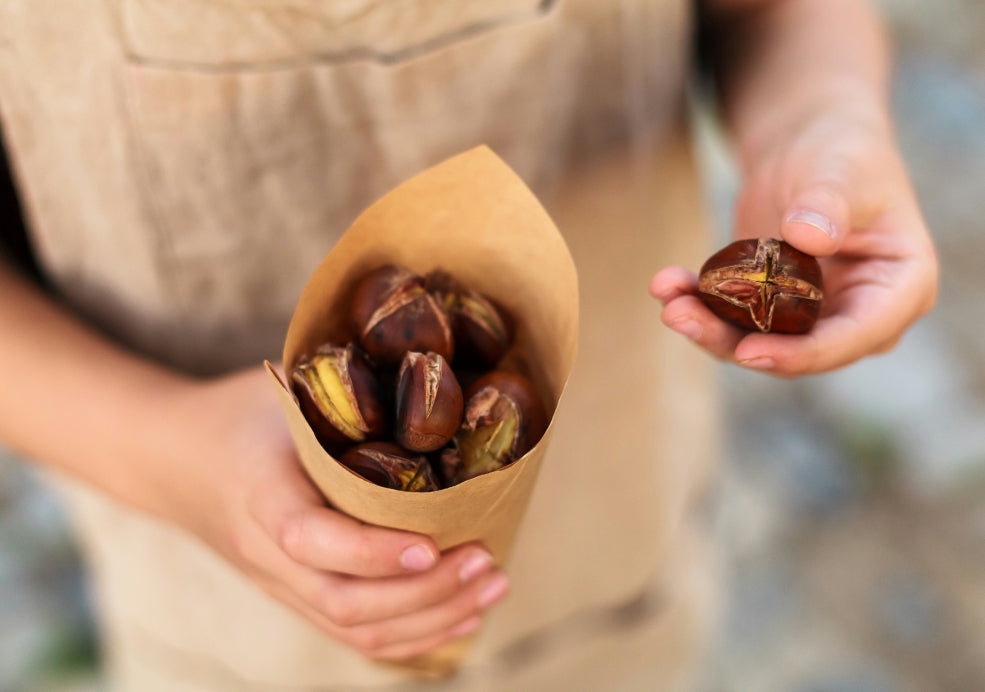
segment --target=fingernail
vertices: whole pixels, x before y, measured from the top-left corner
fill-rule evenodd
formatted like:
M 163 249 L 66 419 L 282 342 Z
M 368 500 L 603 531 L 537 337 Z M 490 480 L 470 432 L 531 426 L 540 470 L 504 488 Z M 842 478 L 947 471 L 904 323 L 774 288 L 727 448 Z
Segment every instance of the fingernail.
M 404 568 L 414 571 L 423 571 L 431 568 L 436 563 L 436 558 L 432 551 L 427 547 L 421 544 L 417 544 L 407 548 L 402 552 L 400 560 Z
M 478 596 L 478 603 L 480 607 L 484 609 L 489 607 L 502 598 L 507 593 L 509 582 L 505 574 L 499 574 L 491 580 L 491 582 L 485 586 Z
M 472 555 L 464 562 L 459 572 L 460 581 L 464 584 L 470 582 L 480 575 L 488 570 L 493 565 L 493 558 L 489 553 L 481 552 Z
M 462 636 L 477 630 L 481 623 L 481 618 L 478 616 L 474 616 L 459 624 L 451 630 L 451 634 L 456 637 Z
M 703 335 L 703 327 L 697 322 L 690 318 L 681 318 L 672 322 L 668 326 L 675 331 L 693 340 L 697 341 Z
M 739 360 L 739 365 L 749 368 L 763 370 L 772 369 L 775 365 L 775 361 L 769 357 L 758 357 L 740 361 Z
M 798 210 L 791 213 L 786 217 L 785 221 L 805 224 L 816 228 L 825 234 L 828 238 L 834 238 L 835 233 L 832 222 L 825 216 L 819 213 L 807 210 Z

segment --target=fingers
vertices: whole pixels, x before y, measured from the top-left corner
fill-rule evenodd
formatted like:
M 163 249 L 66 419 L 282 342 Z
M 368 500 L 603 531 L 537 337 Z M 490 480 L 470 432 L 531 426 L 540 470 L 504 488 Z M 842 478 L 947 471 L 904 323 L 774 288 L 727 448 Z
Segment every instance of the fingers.
M 429 570 L 437 563 L 438 551 L 433 542 L 427 537 L 364 524 L 325 507 L 308 507 L 283 518 L 277 537 L 279 545 L 294 560 L 314 568 L 363 577 L 382 577 Z
M 746 162 L 745 180 L 737 203 L 735 236 L 741 238 L 770 236 L 782 238 L 797 248 L 814 256 L 825 257 L 835 254 L 855 229 L 864 229 L 874 217 L 886 209 L 889 197 L 907 194 L 909 187 L 905 171 L 885 128 L 866 114 L 843 110 L 819 114 L 800 125 L 796 131 L 778 132 L 776 142 L 761 159 Z
M 696 278 L 679 267 L 666 268 L 651 280 L 650 292 L 664 303 L 662 321 L 720 359 L 732 361 L 744 367 L 786 377 L 825 372 L 892 348 L 908 327 L 932 307 L 937 293 L 937 263 L 932 243 L 897 152 L 887 136 L 864 119 L 820 118 L 817 122 L 769 151 L 769 157 L 748 168 L 746 181 L 737 204 L 735 236 L 739 238 L 778 236 L 804 252 L 821 258 L 824 279 L 824 299 L 822 317 L 807 335 L 745 334 L 717 321 L 697 298 Z
M 800 192 L 786 208 L 780 228 L 780 236 L 789 243 L 802 251 L 814 256 L 826 256 L 835 253 L 850 230 L 852 221 L 850 205 L 844 193 L 844 185 L 828 183 L 812 182 Z
M 869 355 L 885 353 L 896 345 L 905 331 L 933 307 L 937 293 L 938 270 L 932 243 L 915 205 L 905 200 L 872 220 L 844 245 L 840 254 L 825 261 L 825 295 L 821 318 L 806 336 L 754 334 L 743 339 L 736 347 L 735 358 L 739 364 L 783 377 L 790 377 L 826 372 L 849 364 Z M 851 245 L 853 252 L 845 251 Z
M 479 627 L 483 612 L 497 603 L 507 594 L 509 585 L 506 575 L 492 567 L 492 560 L 481 546 L 467 545 L 451 550 L 436 569 L 426 573 L 395 578 L 370 579 L 347 577 L 320 572 L 294 563 L 270 544 L 271 552 L 265 561 L 272 572 L 264 585 L 270 593 L 299 612 L 335 639 L 372 658 L 398 659 L 420 654 Z
M 854 362 L 868 355 L 885 353 L 896 345 L 904 331 L 931 308 L 935 294 L 933 273 L 927 271 L 924 264 L 915 262 L 893 262 L 892 267 L 892 283 L 882 284 L 872 282 L 855 285 L 843 295 L 832 298 L 840 303 L 836 311 L 822 317 L 808 334 L 798 336 L 759 334 L 750 334 L 737 345 L 734 356 L 736 361 L 745 367 L 761 370 L 782 377 L 792 377 L 827 372 Z M 911 302 L 901 296 L 915 296 Z
M 668 267 L 654 276 L 650 283 L 650 292 L 665 304 L 660 318 L 665 325 L 688 338 L 717 358 L 730 361 L 736 346 L 745 333 L 727 324 L 714 315 L 701 301 L 697 296 L 697 276 L 681 267 Z
M 363 577 L 385 577 L 429 570 L 437 563 L 439 552 L 433 541 L 426 536 L 368 525 L 311 501 L 309 484 L 301 478 L 292 483 L 286 479 L 266 486 L 251 498 L 250 511 L 255 519 L 282 550 L 295 561 L 312 568 Z
M 431 632 L 405 638 L 393 637 L 394 630 L 388 631 L 385 624 L 351 627 L 338 626 L 279 583 L 272 583 L 267 590 L 269 594 L 294 609 L 334 639 L 352 648 L 368 658 L 379 660 L 399 661 L 426 653 L 457 638 L 475 631 L 482 625 L 482 614 L 468 614 L 450 626 Z
M 780 237 L 804 252 L 820 257 L 830 256 L 840 251 L 854 233 L 867 233 L 879 217 L 901 207 L 911 207 L 914 214 L 919 215 L 905 169 L 889 138 L 873 132 L 872 127 L 844 125 L 834 132 L 815 131 L 791 149 L 785 164 L 781 168 L 785 177 L 769 181 L 778 215 Z M 921 224 L 907 224 L 918 234 L 926 235 L 926 228 Z M 907 232 L 902 229 L 893 229 L 892 236 Z M 767 190 L 760 190 L 760 198 L 767 196 Z
M 715 357 L 722 360 L 731 360 L 733 352 L 745 333 L 718 318 L 695 296 L 687 295 L 675 299 L 666 305 L 661 315 L 661 319 L 667 326 L 688 338 Z
M 690 290 L 692 283 L 681 268 L 670 268 L 654 277 L 650 288 L 670 297 L 661 314 L 664 323 L 693 341 L 717 358 L 781 377 L 792 377 L 826 372 L 849 364 L 869 355 L 884 353 L 894 347 L 905 330 L 932 308 L 936 291 L 936 265 L 923 256 L 908 258 L 868 258 L 835 262 L 829 266 L 830 290 L 825 299 L 829 305 L 811 331 L 804 335 L 749 333 L 730 327 L 712 314 Z
M 242 478 L 230 478 L 228 500 L 222 506 L 223 526 L 220 550 L 261 588 L 297 611 L 335 639 L 373 657 L 395 659 L 419 654 L 478 627 L 483 612 L 505 596 L 509 580 L 494 565 L 492 556 L 482 545 L 466 544 L 440 554 L 432 538 L 416 534 L 367 525 L 324 506 L 322 496 L 305 475 L 291 449 L 276 444 L 256 463 L 247 464 Z
M 348 627 L 372 623 L 399 616 L 407 615 L 444 602 L 456 596 L 493 570 L 493 558 L 480 546 L 472 544 L 456 548 L 444 555 L 437 566 L 424 574 L 374 579 L 356 578 L 313 571 L 312 576 L 298 583 L 298 590 L 302 597 L 335 624 Z
M 288 604 L 333 637 L 369 656 L 386 658 L 416 655 L 479 626 L 475 618 L 502 598 L 508 589 L 507 577 L 494 567 L 491 555 L 481 545 L 466 544 L 439 555 L 432 541 L 424 537 L 364 525 L 327 508 L 306 504 L 307 495 L 290 490 L 293 484 L 287 478 L 278 488 L 268 488 L 250 508 L 256 522 L 238 538 L 240 558 L 249 564 L 266 590 Z M 408 549 L 423 545 L 429 551 L 428 568 L 408 567 L 400 561 Z
M 438 604 L 409 614 L 367 624 L 344 628 L 337 634 L 340 638 L 367 656 L 375 658 L 387 656 L 406 655 L 405 647 L 396 645 L 408 644 L 414 649 L 419 645 L 428 645 L 476 617 L 506 596 L 508 589 L 508 581 L 505 575 L 497 571 L 483 576 L 450 598 Z
M 659 300 L 665 305 L 674 299 L 683 295 L 697 293 L 698 279 L 697 275 L 680 266 L 668 266 L 653 276 L 649 285 L 649 291 L 651 295 Z
M 672 299 L 663 309 L 661 319 L 669 327 L 687 337 L 718 359 L 733 362 L 743 367 L 782 377 L 793 377 L 826 372 L 849 364 L 869 355 L 885 352 L 895 346 L 902 331 L 929 309 L 923 305 L 915 305 L 912 310 L 900 312 L 895 289 L 888 287 L 864 286 L 855 288 L 850 301 L 837 312 L 821 318 L 807 335 L 751 333 L 731 327 L 714 315 L 694 295 L 682 295 Z
M 363 652 L 368 658 L 384 661 L 400 661 L 424 654 L 462 636 L 469 634 L 478 629 L 481 624 L 481 617 L 473 616 L 442 632 L 430 636 L 383 646 Z

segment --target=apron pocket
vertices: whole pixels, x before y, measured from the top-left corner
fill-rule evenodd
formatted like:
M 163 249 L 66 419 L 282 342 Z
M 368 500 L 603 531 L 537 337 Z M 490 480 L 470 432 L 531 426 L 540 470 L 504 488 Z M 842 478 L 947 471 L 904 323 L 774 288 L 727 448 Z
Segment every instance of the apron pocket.
M 526 22 L 548 12 L 556 0 L 334 0 L 120 0 L 118 24 L 129 57 L 140 61 L 202 69 L 224 69 L 270 67 L 303 60 L 338 61 L 357 59 L 394 62 L 428 52 L 461 39 L 515 23 Z

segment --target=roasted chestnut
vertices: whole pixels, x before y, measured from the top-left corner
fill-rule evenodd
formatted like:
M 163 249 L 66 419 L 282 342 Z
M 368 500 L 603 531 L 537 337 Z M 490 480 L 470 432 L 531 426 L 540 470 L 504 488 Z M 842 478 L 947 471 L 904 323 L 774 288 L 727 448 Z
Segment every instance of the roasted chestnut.
M 532 383 L 525 376 L 505 371 L 494 371 L 482 377 L 472 385 L 467 393 L 462 425 L 455 434 L 453 445 L 442 452 L 441 465 L 444 475 L 452 483 L 458 483 L 505 466 L 529 451 L 545 432 L 547 424 L 546 412 Z
M 417 492 L 435 491 L 439 488 L 428 462 L 424 457 L 416 456 L 394 444 L 386 442 L 368 442 L 352 448 L 342 455 L 339 461 L 348 468 L 367 480 L 383 487 L 399 490 Z
M 753 331 L 798 334 L 810 331 L 819 316 L 823 294 L 821 268 L 816 259 L 783 241 L 771 238 L 735 241 L 710 257 L 701 268 L 698 288 L 701 301 L 719 317 L 729 323 Z
M 463 411 L 463 396 L 462 391 L 447 361 L 439 354 L 432 352 L 425 353 L 409 352 L 405 356 L 400 368 L 396 393 L 394 436 L 397 442 L 410 450 L 424 452 L 437 450 L 446 444 L 459 427 Z
M 425 286 L 449 317 L 455 344 L 455 367 L 488 370 L 496 366 L 512 344 L 513 333 L 512 322 L 505 311 L 479 292 L 470 290 L 445 271 L 437 270 L 427 275 Z
M 387 409 L 380 394 L 379 383 L 369 363 L 351 344 L 343 347 L 326 343 L 311 356 L 302 358 L 290 373 L 294 392 L 304 415 L 323 444 L 368 440 L 383 435 L 388 419 Z
M 440 354 L 450 362 L 454 353 L 454 343 L 449 318 L 424 286 L 424 278 L 405 267 L 391 264 L 377 268 L 366 275 L 356 285 L 350 307 L 351 319 L 360 344 L 374 361 L 384 367 L 396 367 L 408 351 L 428 352 L 432 351 Z

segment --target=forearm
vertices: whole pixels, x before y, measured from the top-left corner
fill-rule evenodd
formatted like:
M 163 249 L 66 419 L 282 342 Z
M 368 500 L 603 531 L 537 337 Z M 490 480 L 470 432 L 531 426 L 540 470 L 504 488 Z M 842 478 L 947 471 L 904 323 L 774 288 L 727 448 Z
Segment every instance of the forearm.
M 889 61 L 887 43 L 879 17 L 863 0 L 708 0 L 706 11 L 707 30 L 711 32 L 712 59 L 727 123 L 734 136 L 741 165 L 746 168 L 756 163 L 771 142 L 771 134 L 831 109 L 849 110 L 868 125 L 888 133 Z
M 159 510 L 149 504 L 146 491 L 156 473 L 143 449 L 167 447 L 167 402 L 188 383 L 184 378 L 125 351 L 79 321 L 0 262 L 0 361 L 7 365 L 0 393 L 0 442 L 40 464 L 80 478 L 129 503 L 151 511 Z M 142 473 L 134 473 L 134 465 L 143 465 Z

